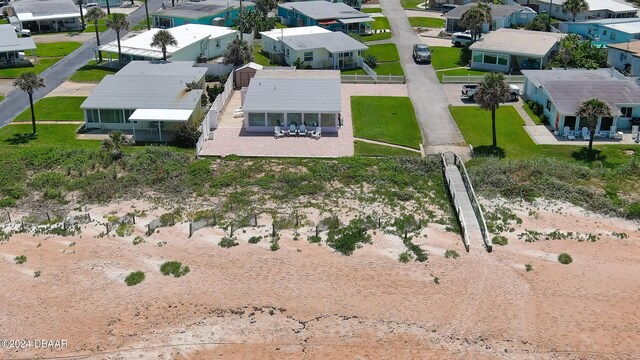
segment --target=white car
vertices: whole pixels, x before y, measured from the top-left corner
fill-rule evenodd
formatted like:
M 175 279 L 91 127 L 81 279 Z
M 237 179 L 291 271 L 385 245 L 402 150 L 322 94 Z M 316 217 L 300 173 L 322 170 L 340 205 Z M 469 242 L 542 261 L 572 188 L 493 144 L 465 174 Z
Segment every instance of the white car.
M 473 39 L 470 33 L 471 32 L 465 31 L 467 32 L 458 32 L 453 34 L 451 42 L 454 46 L 458 47 L 462 47 L 472 43 Z

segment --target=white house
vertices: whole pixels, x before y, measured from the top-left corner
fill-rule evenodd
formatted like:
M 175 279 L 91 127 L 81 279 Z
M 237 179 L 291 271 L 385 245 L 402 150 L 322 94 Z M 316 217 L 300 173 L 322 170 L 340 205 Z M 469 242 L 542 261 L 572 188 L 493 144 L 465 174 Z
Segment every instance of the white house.
M 596 129 L 603 132 L 606 137 L 614 125 L 617 129 L 629 129 L 634 118 L 640 117 L 640 88 L 633 82 L 628 80 L 614 71 L 603 69 L 592 70 L 570 69 L 568 70 L 523 70 L 525 97 L 534 100 L 543 106 L 546 115 L 553 129 L 559 130 L 562 136 L 564 127 L 569 127 L 571 132 L 578 131 L 583 127 L 588 126 L 585 119 L 576 118 L 576 111 L 582 101 L 594 98 L 600 99 L 609 105 L 612 110 L 612 117 L 600 118 Z
M 85 115 L 85 125 L 86 129 L 122 130 L 133 135 L 135 140 L 170 141 L 174 139 L 177 124 L 192 121 L 199 121 L 202 115 L 201 100 L 206 69 L 194 67 L 194 61 L 161 62 L 132 61 L 116 74 L 106 76 L 81 105 Z
M 239 36 L 239 31 L 224 27 L 195 24 L 189 24 L 167 29 L 177 41 L 177 46 L 167 46 L 167 60 L 180 61 L 196 61 L 200 58 L 209 59 L 222 56 L 226 50 L 229 43 Z M 121 41 L 121 49 L 125 63 L 132 60 L 157 60 L 163 57 L 161 49 L 157 47 L 151 47 L 152 38 L 160 29 L 152 29 L 137 36 Z M 97 50 L 107 54 L 107 59 L 118 60 L 118 43 L 114 41 L 108 44 L 100 46 Z
M 523 6 L 517 4 L 509 5 L 500 5 L 499 4 L 487 4 L 491 7 L 492 21 L 491 28 L 489 23 L 483 24 L 482 32 L 487 32 L 490 30 L 496 30 L 502 28 L 508 28 L 513 25 L 522 26 L 526 25 L 533 20 L 537 13 L 529 7 Z M 471 3 L 458 6 L 445 14 L 444 15 L 446 22 L 445 28 L 447 32 L 453 32 L 465 30 L 460 24 L 460 20 L 464 12 L 477 5 L 476 3 Z
M 625 74 L 636 77 L 640 76 L 640 41 L 636 40 L 618 44 L 608 44 L 608 64 L 618 70 Z
M 283 62 L 291 66 L 299 59 L 306 66 L 318 69 L 323 68 L 338 69 L 358 67 L 357 56 L 363 56 L 368 47 L 342 32 L 333 32 L 317 26 L 278 29 L 262 32 L 262 50 L 267 53 L 273 62 Z
M 547 63 L 553 52 L 557 51 L 559 47 L 559 42 L 563 35 L 558 33 L 542 32 L 501 28 L 487 34 L 471 45 L 472 54 L 471 69 L 492 71 L 509 72 L 524 69 L 542 69 Z
M 250 132 L 273 132 L 276 125 L 287 129 L 292 125 L 298 127 L 303 124 L 310 130 L 321 127 L 323 132 L 337 132 L 339 127 L 339 118 L 341 110 L 341 97 L 340 72 L 332 70 L 316 70 L 274 69 L 265 68 L 257 71 L 255 75 L 251 80 L 248 88 L 242 89 L 245 94 L 242 106 L 244 114 L 244 128 Z
M 14 0 L 4 7 L 6 14 L 9 18 L 10 24 L 19 29 L 27 29 L 34 33 L 81 30 L 80 11 L 77 5 L 71 0 Z
M 18 37 L 12 25 L 6 24 L 0 24 L 0 67 L 5 66 L 10 66 L 18 64 L 24 56 L 24 51 L 37 49 L 32 37 Z
M 638 8 L 612 0 L 586 0 L 589 6 L 589 10 L 576 15 L 576 20 L 600 19 L 617 18 L 626 18 L 637 17 Z M 524 5 L 530 6 L 539 13 L 550 13 L 553 18 L 569 20 L 573 20 L 571 14 L 563 12 L 562 6 L 566 0 L 518 0 L 517 2 Z

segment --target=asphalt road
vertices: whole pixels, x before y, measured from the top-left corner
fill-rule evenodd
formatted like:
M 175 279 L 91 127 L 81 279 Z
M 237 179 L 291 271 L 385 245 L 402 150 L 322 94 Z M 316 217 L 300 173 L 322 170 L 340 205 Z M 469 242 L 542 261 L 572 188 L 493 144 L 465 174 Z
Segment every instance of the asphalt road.
M 94 58 L 94 53 L 93 49 L 96 45 L 95 38 L 90 41 L 85 43 L 79 48 L 56 63 L 40 74 L 45 82 L 45 86 L 34 93 L 34 102 L 43 97 L 60 85 L 71 75 L 81 67 Z M 27 94 L 17 89 L 7 95 L 5 99 L 0 103 L 0 128 L 11 122 L 15 117 L 29 107 L 29 103 Z M 145 11 L 144 6 L 141 6 L 127 17 L 132 26 L 136 24 L 145 18 Z M 100 34 L 100 39 L 102 45 L 112 41 L 116 40 L 116 33 L 112 30 L 108 29 Z M 148 7 L 150 13 L 160 8 L 163 0 L 149 0 Z M 121 38 L 127 33 L 122 32 Z
M 460 145 L 464 140 L 455 122 L 448 111 L 448 100 L 441 86 L 431 65 L 423 64 L 419 65 L 414 62 L 412 56 L 412 46 L 421 42 L 410 25 L 406 16 L 405 11 L 401 6 L 399 0 L 380 0 L 380 5 L 392 28 L 392 40 L 397 46 L 407 81 L 408 93 L 413 104 L 426 147 L 443 147 Z

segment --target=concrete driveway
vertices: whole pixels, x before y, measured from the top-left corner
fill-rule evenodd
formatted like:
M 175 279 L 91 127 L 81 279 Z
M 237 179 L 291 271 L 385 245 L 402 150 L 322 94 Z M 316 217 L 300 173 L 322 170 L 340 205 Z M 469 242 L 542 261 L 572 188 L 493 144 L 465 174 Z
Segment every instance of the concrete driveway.
M 464 84 L 443 84 L 442 87 L 447 98 L 450 104 L 454 106 L 479 106 L 476 102 L 468 99 L 461 95 L 461 89 Z M 521 97 L 516 101 L 509 101 L 504 105 L 522 106 L 523 101 Z M 514 84 L 519 86 L 521 90 L 523 84 Z

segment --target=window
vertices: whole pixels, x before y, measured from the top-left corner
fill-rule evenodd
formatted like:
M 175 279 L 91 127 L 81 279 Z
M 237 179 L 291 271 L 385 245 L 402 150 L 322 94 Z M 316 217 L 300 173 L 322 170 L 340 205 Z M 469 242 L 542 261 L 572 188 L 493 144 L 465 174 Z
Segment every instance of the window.
M 623 117 L 632 117 L 633 109 L 632 107 L 621 107 L 620 112 L 621 110 L 622 116 Z
M 287 47 L 286 52 L 286 56 L 288 57 L 290 55 L 289 50 Z
M 627 58 L 627 53 L 623 52 L 621 52 L 620 55 L 620 61 L 625 61 Z
M 324 113 L 320 115 L 320 122 L 319 126 L 328 127 L 335 127 L 336 123 L 335 118 L 336 120 L 336 118 L 335 114 L 331 113 Z
M 300 113 L 288 113 L 287 116 L 287 121 L 290 126 L 292 124 L 297 126 L 298 125 L 302 123 L 302 114 Z
M 313 52 L 304 52 L 304 61 L 313 61 Z
M 552 108 L 551 101 L 549 100 L 547 100 L 546 107 L 547 110 L 550 111 L 551 111 L 551 106 Z
M 267 116 L 267 126 L 283 126 L 284 124 L 284 114 L 282 113 L 268 113 Z
M 474 53 L 473 58 L 473 62 L 481 63 L 483 60 L 483 53 L 479 52 L 480 53 Z
M 265 126 L 265 114 L 263 113 L 249 113 L 249 126 Z
M 564 125 L 565 127 L 569 127 L 572 130 L 574 130 L 576 125 L 576 117 L 574 116 L 565 116 L 564 121 Z
M 613 40 L 615 40 L 616 36 L 616 32 L 612 31 L 610 35 L 610 39 Z
M 99 123 L 98 112 L 97 110 L 92 109 L 88 109 L 86 110 L 86 114 L 87 122 L 90 123 Z
M 102 123 L 122 123 L 123 121 L 122 115 L 123 115 L 121 110 L 106 109 L 102 109 L 101 111 L 100 109 L 100 119 Z
M 603 30 L 602 35 L 604 35 L 602 36 L 607 35 L 607 30 Z
M 484 60 L 483 62 L 487 64 L 496 64 L 497 62 L 497 56 L 492 54 L 485 54 L 484 56 Z
M 636 35 L 635 34 L 633 38 L 637 40 L 640 40 L 640 34 Z
M 221 39 L 217 39 L 216 42 L 216 47 L 219 48 L 220 48 L 220 43 L 221 45 L 220 40 Z
M 125 122 L 130 123 L 129 119 L 131 115 L 136 111 L 134 110 L 125 109 L 124 112 L 124 118 Z
M 508 61 L 508 57 L 505 55 L 498 55 L 498 64 L 501 65 L 507 65 Z
M 600 130 L 603 131 L 610 131 L 611 127 L 613 124 L 613 118 L 611 117 L 604 117 L 601 119 Z
M 304 124 L 307 126 L 318 126 L 319 116 L 319 114 L 317 113 L 305 113 L 304 116 Z

